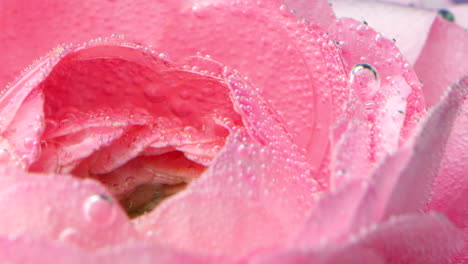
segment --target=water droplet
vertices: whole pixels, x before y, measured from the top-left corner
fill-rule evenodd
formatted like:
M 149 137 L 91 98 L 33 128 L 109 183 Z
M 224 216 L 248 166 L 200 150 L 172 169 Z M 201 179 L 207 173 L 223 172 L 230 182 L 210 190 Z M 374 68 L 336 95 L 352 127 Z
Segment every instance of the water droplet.
M 33 138 L 27 137 L 26 139 L 25 137 L 23 144 L 24 142 L 24 146 L 27 148 L 31 148 L 35 146 L 34 145 L 38 144 L 37 143 L 35 139 Z
M 443 18 L 448 21 L 453 22 L 455 21 L 455 17 L 453 13 L 450 11 L 446 9 L 439 9 L 438 12 L 439 15 Z
M 113 200 L 109 196 L 101 194 L 97 194 L 91 196 L 85 201 L 83 209 L 86 220 L 102 226 L 106 226 L 111 225 L 114 220 L 116 216 L 116 209 Z
M 187 127 L 184 127 L 183 131 L 189 134 L 193 134 L 196 133 L 196 129 L 194 127 L 190 126 L 185 126 Z
M 162 54 L 161 52 L 158 56 L 159 58 L 164 59 L 168 59 L 168 54 L 164 52 Z
M 6 149 L 0 149 L 0 160 L 8 160 L 10 158 L 10 154 L 8 150 Z
M 184 89 L 182 90 L 178 93 L 178 94 L 181 99 L 186 100 L 190 99 L 192 95 L 192 92 L 188 89 Z
M 78 232 L 76 229 L 72 228 L 67 228 L 60 232 L 60 233 L 58 238 L 63 241 L 70 242 L 70 241 L 74 241 L 78 236 Z
M 369 64 L 364 63 L 360 63 L 355 65 L 351 71 L 350 83 L 351 87 L 355 90 L 359 98 L 363 101 L 367 101 L 372 99 L 378 90 L 380 86 L 380 82 L 377 70 L 373 66 Z

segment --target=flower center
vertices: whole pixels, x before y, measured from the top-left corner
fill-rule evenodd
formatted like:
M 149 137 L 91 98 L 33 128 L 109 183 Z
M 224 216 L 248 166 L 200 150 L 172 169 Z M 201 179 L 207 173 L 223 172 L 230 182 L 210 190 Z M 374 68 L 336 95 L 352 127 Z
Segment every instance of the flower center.
M 206 167 L 188 159 L 181 151 L 171 151 L 160 155 L 142 156 L 137 157 L 129 161 L 123 165 L 107 173 L 95 174 L 87 172 L 86 174 L 80 173 L 79 169 L 72 173 L 81 177 L 90 177 L 95 179 L 107 186 L 110 191 L 119 201 L 122 207 L 130 218 L 135 218 L 154 209 L 160 203 L 167 198 L 183 190 L 193 180 L 199 177 L 204 171 Z

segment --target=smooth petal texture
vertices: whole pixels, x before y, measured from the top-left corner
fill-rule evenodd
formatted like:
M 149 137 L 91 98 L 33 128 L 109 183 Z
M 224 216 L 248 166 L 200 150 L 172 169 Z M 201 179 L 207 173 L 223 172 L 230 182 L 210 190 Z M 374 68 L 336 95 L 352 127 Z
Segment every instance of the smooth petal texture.
M 377 1 L 349 0 L 331 0 L 332 6 L 338 18 L 349 17 L 361 21 L 365 21 L 373 28 L 387 38 L 396 40 L 396 45 L 409 63 L 414 64 L 424 46 L 429 33 L 432 22 L 437 15 L 437 12 L 423 9 L 418 9 L 413 7 Z
M 45 239 L 28 237 L 2 237 L 0 239 L 0 261 L 3 263 L 19 264 L 26 263 L 45 264 L 52 263 L 88 264 L 98 263 L 95 259 L 85 253 L 81 250 L 77 248 L 58 242 Z
M 463 235 L 453 224 L 441 215 L 433 214 L 424 215 L 412 214 L 392 218 L 381 224 L 364 227 L 346 240 L 339 243 L 335 243 L 324 240 L 320 246 L 302 247 L 300 251 L 292 248 L 281 253 L 276 252 L 270 255 L 259 257 L 255 263 L 308 263 L 313 264 L 317 263 L 324 264 L 355 263 L 385 263 L 389 264 L 410 263 L 417 263 L 421 264 L 430 263 L 435 264 L 450 263 L 450 257 L 460 252 L 463 246 Z
M 468 41 L 468 32 L 461 27 L 455 24 L 438 17 L 432 25 L 430 34 L 418 60 L 415 65 L 415 70 L 423 84 L 423 92 L 428 109 L 436 104 L 440 99 L 447 87 L 464 76 L 468 73 L 468 60 L 465 59 L 468 55 L 468 47 L 466 44 Z
M 87 180 L 83 181 L 64 175 L 42 175 L 28 174 L 12 168 L 2 166 L 1 170 L 0 208 L 5 212 L 1 222 L 0 234 L 5 235 L 17 235 L 40 236 L 48 239 L 59 240 L 87 249 L 94 249 L 122 243 L 136 239 L 137 235 L 121 207 L 109 197 L 112 197 L 104 187 L 96 182 Z
M 165 264 L 196 264 L 235 263 L 227 258 L 219 257 L 209 257 L 192 255 L 172 249 L 146 243 L 136 243 L 134 244 L 121 246 L 104 249 L 96 253 L 96 259 L 97 263 L 108 264 L 119 264 L 117 263 L 125 264 L 129 263 L 150 264 L 156 263 Z
M 468 165 L 466 161 L 468 160 L 468 136 L 466 128 L 466 124 L 468 124 L 468 102 L 466 98 L 463 107 L 455 123 L 450 136 L 439 172 L 434 182 L 432 196 L 429 209 L 442 212 L 459 227 L 464 228 L 468 233 L 468 225 L 466 221 L 466 217 L 468 213 L 468 206 L 466 202 L 468 195 L 468 169 Z
M 224 148 L 207 171 L 183 192 L 166 201 L 152 212 L 136 220 L 136 228 L 154 242 L 167 243 L 173 247 L 203 254 L 225 254 L 239 258 L 249 253 L 257 247 L 271 246 L 284 243 L 285 239 L 302 225 L 306 213 L 314 202 L 314 192 L 318 191 L 319 185 L 309 176 L 310 172 L 304 158 L 297 149 L 280 123 L 277 116 L 259 96 L 254 89 L 234 73 L 227 71 L 225 74 L 235 106 L 243 117 L 250 136 L 243 129 L 239 130 L 229 139 Z
M 358 237 L 351 240 L 351 243 L 367 249 L 371 249 L 386 260 L 386 263 L 407 263 L 424 264 L 428 263 L 437 264 L 450 263 L 449 257 L 458 253 L 463 248 L 463 237 L 461 232 L 452 223 L 442 216 L 435 214 L 429 214 L 427 215 L 408 215 L 392 218 L 377 227 L 362 230 Z

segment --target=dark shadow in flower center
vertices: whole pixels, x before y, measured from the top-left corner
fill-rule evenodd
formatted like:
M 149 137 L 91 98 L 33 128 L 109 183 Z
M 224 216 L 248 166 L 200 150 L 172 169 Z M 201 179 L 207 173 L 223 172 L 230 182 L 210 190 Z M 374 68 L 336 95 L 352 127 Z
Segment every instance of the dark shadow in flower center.
M 173 185 L 165 184 L 157 184 L 149 183 L 147 184 L 143 184 L 134 189 L 132 192 L 120 200 L 120 204 L 130 218 L 135 218 L 146 213 L 151 211 L 159 204 L 168 197 L 173 195 L 185 189 L 188 183 L 182 183 Z
M 205 171 L 206 167 L 186 158 L 183 152 L 179 151 L 172 151 L 158 155 L 144 156 L 139 156 L 131 160 L 119 167 L 107 173 L 101 174 L 93 174 L 88 171 L 84 174 L 77 170 L 72 173 L 78 176 L 94 178 L 104 184 L 119 202 L 122 207 L 130 218 L 135 218 L 151 211 L 162 202 L 169 197 L 185 189 L 191 181 L 195 180 Z

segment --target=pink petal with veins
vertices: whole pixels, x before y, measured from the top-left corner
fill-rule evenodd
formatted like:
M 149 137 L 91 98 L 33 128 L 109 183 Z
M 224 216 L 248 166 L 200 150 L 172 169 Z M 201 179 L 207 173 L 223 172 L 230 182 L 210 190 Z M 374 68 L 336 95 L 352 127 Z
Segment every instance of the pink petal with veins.
M 468 211 L 468 205 L 465 198 L 468 197 L 468 171 L 468 165 L 466 161 L 468 160 L 468 135 L 466 129 L 466 124 L 468 124 L 468 100 L 465 99 L 462 110 L 456 120 L 450 135 L 444 155 L 444 158 L 434 183 L 432 197 L 429 209 L 436 210 L 445 213 L 447 217 L 460 227 L 464 228 L 468 233 L 468 225 L 466 222 L 466 214 Z
M 241 75 L 247 76 L 252 84 L 259 89 L 260 93 L 277 111 L 286 124 L 286 128 L 294 137 L 294 141 L 307 155 L 312 165 L 318 169 L 327 153 L 328 137 L 329 128 L 336 116 L 344 110 L 331 105 L 342 105 L 346 101 L 345 78 L 338 52 L 329 36 L 316 26 L 312 27 L 298 21 L 287 9 L 281 11 L 280 4 L 269 2 L 239 1 L 241 2 L 204 2 L 195 5 L 193 9 L 183 10 L 174 27 L 157 43 L 172 56 L 182 57 L 198 52 L 209 54 L 212 58 L 238 70 Z M 175 45 L 175 43 L 184 43 L 184 45 Z M 186 43 L 188 38 L 193 41 Z M 234 30 L 237 35 L 231 35 Z
M 468 32 L 463 28 L 440 17 L 434 20 L 432 25 L 430 34 L 418 60 L 415 65 L 415 70 L 423 84 L 423 91 L 427 106 L 429 108 L 436 104 L 440 99 L 447 87 L 464 76 L 468 73 L 468 60 L 465 59 L 468 54 Z

